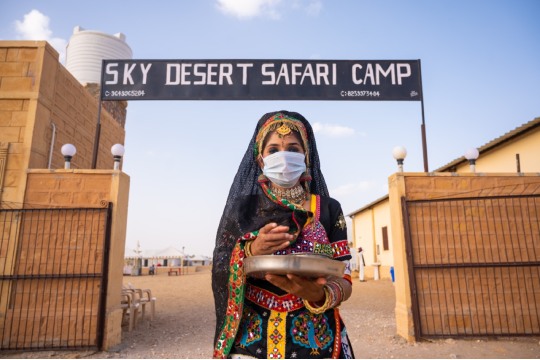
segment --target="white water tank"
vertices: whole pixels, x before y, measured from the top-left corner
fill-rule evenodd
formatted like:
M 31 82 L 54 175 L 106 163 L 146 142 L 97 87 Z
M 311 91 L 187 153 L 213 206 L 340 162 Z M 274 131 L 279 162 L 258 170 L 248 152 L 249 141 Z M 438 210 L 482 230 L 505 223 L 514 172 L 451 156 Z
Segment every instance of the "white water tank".
M 66 50 L 66 67 L 70 72 L 81 84 L 101 82 L 101 67 L 103 59 L 132 59 L 132 50 L 126 42 L 124 34 L 120 33 L 112 35 L 97 31 L 89 30 L 85 30 L 79 26 L 76 26 L 71 37 Z

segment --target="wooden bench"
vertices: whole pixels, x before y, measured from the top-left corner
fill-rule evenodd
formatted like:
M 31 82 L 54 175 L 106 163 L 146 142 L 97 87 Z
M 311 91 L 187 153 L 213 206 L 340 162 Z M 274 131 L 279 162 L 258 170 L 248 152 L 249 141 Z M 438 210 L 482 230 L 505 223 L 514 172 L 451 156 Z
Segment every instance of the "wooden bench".
M 168 276 L 170 276 L 174 273 L 176 275 L 181 275 L 181 273 L 180 269 L 174 268 L 172 268 L 168 270 Z

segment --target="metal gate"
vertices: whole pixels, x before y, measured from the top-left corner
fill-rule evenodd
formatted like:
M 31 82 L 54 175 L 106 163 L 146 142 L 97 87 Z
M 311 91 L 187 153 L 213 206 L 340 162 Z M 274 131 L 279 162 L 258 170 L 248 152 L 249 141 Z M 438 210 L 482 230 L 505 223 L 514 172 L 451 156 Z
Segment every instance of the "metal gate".
M 406 244 L 416 338 L 461 336 L 540 335 L 540 195 L 522 195 L 518 196 L 501 196 L 412 201 L 402 198 Z
M 91 348 L 101 348 L 103 340 L 104 312 L 107 283 L 111 204 L 106 203 L 104 208 L 21 209 L 0 210 L 0 350 L 29 350 Z

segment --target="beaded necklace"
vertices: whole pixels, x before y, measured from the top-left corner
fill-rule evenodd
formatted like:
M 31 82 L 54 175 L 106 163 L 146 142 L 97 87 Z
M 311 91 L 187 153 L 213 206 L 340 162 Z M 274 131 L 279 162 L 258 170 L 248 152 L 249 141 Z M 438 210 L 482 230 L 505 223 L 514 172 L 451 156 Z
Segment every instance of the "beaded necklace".
M 298 210 L 307 211 L 303 208 L 302 204 L 297 204 L 292 202 L 285 198 L 278 198 L 268 184 L 264 181 L 259 180 L 259 181 L 264 193 L 275 203 L 279 204 L 288 208 L 291 210 Z M 307 199 L 307 195 L 306 193 L 306 197 Z

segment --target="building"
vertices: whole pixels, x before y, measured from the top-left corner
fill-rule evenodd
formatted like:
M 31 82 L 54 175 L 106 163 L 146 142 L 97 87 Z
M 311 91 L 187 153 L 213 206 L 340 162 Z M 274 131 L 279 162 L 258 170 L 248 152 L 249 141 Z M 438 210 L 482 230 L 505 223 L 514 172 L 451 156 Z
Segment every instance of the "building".
M 353 248 L 362 248 L 365 265 L 365 277 L 375 279 L 378 275 L 382 278 L 391 278 L 390 271 L 394 263 L 394 256 L 392 247 L 389 196 L 386 195 L 348 214 L 352 221 Z M 478 148 L 479 156 L 475 163 L 476 173 L 540 173 L 540 116 Z M 462 156 L 433 171 L 437 172 L 466 173 L 471 171 L 469 161 Z
M 152 265 L 161 271 L 168 271 L 167 268 L 182 268 L 184 274 L 193 271 L 197 271 L 196 267 L 209 266 L 212 262 L 212 258 L 207 256 L 199 255 L 190 255 L 185 253 L 183 247 L 182 250 L 170 246 L 163 249 L 146 249 L 142 250 L 140 247 L 137 249 L 126 248 L 124 259 L 124 275 L 145 275 L 149 274 L 149 267 Z

